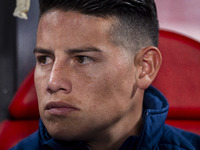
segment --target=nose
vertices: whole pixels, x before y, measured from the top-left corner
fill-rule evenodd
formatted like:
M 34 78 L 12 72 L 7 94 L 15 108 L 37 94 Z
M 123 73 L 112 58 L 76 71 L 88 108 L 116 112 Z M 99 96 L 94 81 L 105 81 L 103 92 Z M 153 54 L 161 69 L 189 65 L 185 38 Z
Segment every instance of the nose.
M 68 71 L 62 67 L 62 66 L 55 63 L 52 69 L 51 70 L 48 83 L 47 88 L 47 92 L 51 94 L 52 94 L 56 93 L 60 91 L 60 92 L 64 92 L 65 94 L 69 94 L 71 92 L 72 88 L 72 84 L 70 80 L 68 75 L 69 71 Z

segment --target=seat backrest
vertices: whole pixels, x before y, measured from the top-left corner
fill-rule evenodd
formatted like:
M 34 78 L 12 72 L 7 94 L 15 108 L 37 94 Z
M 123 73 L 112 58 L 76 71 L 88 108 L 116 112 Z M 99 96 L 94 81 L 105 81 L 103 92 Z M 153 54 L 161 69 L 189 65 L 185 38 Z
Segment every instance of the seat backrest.
M 32 133 L 36 131 L 38 129 L 39 115 L 37 99 L 34 83 L 34 70 L 32 70 L 28 76 L 25 79 L 19 88 L 12 101 L 9 107 L 9 111 L 13 119 L 11 120 L 6 120 L 0 123 L 0 150 L 7 150 L 9 149 L 20 141 L 24 138 L 28 136 Z
M 168 117 L 168 119 L 196 119 L 194 120 L 200 119 L 200 43 L 179 34 L 174 33 L 166 31 L 160 31 L 159 48 L 162 54 L 163 58 L 163 62 L 161 66 L 160 70 L 153 84 L 156 87 L 165 95 L 168 100 L 170 107 Z
M 34 68 L 25 79 L 19 88 L 12 101 L 9 107 L 9 111 L 12 117 L 16 119 L 16 120 L 31 119 L 39 119 L 38 103 L 37 98 L 34 82 Z

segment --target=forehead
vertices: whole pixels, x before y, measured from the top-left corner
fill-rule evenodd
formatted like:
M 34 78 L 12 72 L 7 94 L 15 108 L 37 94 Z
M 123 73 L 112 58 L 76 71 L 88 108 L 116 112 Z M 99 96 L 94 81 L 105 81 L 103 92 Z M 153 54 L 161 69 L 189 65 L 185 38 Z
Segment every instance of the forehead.
M 97 42 L 100 40 L 105 43 L 110 42 L 111 38 L 111 31 L 113 24 L 113 18 L 105 18 L 88 15 L 73 11 L 67 11 L 67 12 L 59 10 L 54 10 L 45 14 L 41 17 L 39 22 L 38 29 L 37 39 L 45 41 L 47 41 L 47 38 L 54 37 L 54 39 L 59 39 L 61 44 L 61 40 L 62 38 L 64 42 L 68 40 L 70 38 L 77 42 L 73 44 L 76 44 L 80 41 L 83 42 L 84 39 L 85 43 L 87 41 L 91 43 L 92 42 Z
M 47 28 L 52 29 L 50 28 L 55 28 L 57 27 L 58 29 L 63 27 L 66 28 L 70 28 L 70 30 L 75 29 L 82 28 L 88 28 L 91 30 L 97 29 L 100 31 L 109 31 L 109 30 L 113 23 L 113 19 L 111 18 L 105 18 L 92 16 L 73 11 L 67 11 L 67 12 L 60 10 L 54 10 L 45 14 L 41 17 L 39 22 L 39 26 L 41 29 L 45 28 L 45 29 Z M 66 26 L 67 25 L 69 26 Z

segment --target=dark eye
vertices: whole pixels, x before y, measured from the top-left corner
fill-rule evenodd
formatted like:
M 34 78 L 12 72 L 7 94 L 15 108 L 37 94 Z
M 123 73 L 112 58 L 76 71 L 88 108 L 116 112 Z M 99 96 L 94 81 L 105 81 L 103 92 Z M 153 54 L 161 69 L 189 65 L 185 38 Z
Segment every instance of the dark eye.
M 43 65 L 50 64 L 53 60 L 48 56 L 38 56 L 37 59 L 38 62 Z
M 90 57 L 84 56 L 76 56 L 75 61 L 81 64 L 87 64 L 91 62 L 92 61 L 93 61 Z

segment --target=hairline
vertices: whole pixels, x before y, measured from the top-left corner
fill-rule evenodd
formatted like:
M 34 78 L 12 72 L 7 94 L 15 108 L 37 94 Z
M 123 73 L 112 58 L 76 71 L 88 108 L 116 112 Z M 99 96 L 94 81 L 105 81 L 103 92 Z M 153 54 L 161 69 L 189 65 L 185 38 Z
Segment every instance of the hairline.
M 133 53 L 137 52 L 138 48 L 129 47 L 125 46 L 123 40 L 118 40 L 119 36 L 122 37 L 119 34 L 119 32 L 120 28 L 124 28 L 120 26 L 122 26 L 122 24 L 120 20 L 122 20 L 119 16 L 110 14 L 111 15 L 99 15 L 83 13 L 83 12 L 77 10 L 71 9 L 66 10 L 62 8 L 52 8 L 48 10 L 43 13 L 42 12 L 42 16 L 40 13 L 39 22 L 41 18 L 42 17 L 47 14 L 52 12 L 55 11 L 59 10 L 65 12 L 72 12 L 79 13 L 85 15 L 91 16 L 99 18 L 103 18 L 104 19 L 109 20 L 111 21 L 111 25 L 109 29 L 108 33 L 110 40 L 113 44 L 117 46 L 121 49 L 133 52 Z

